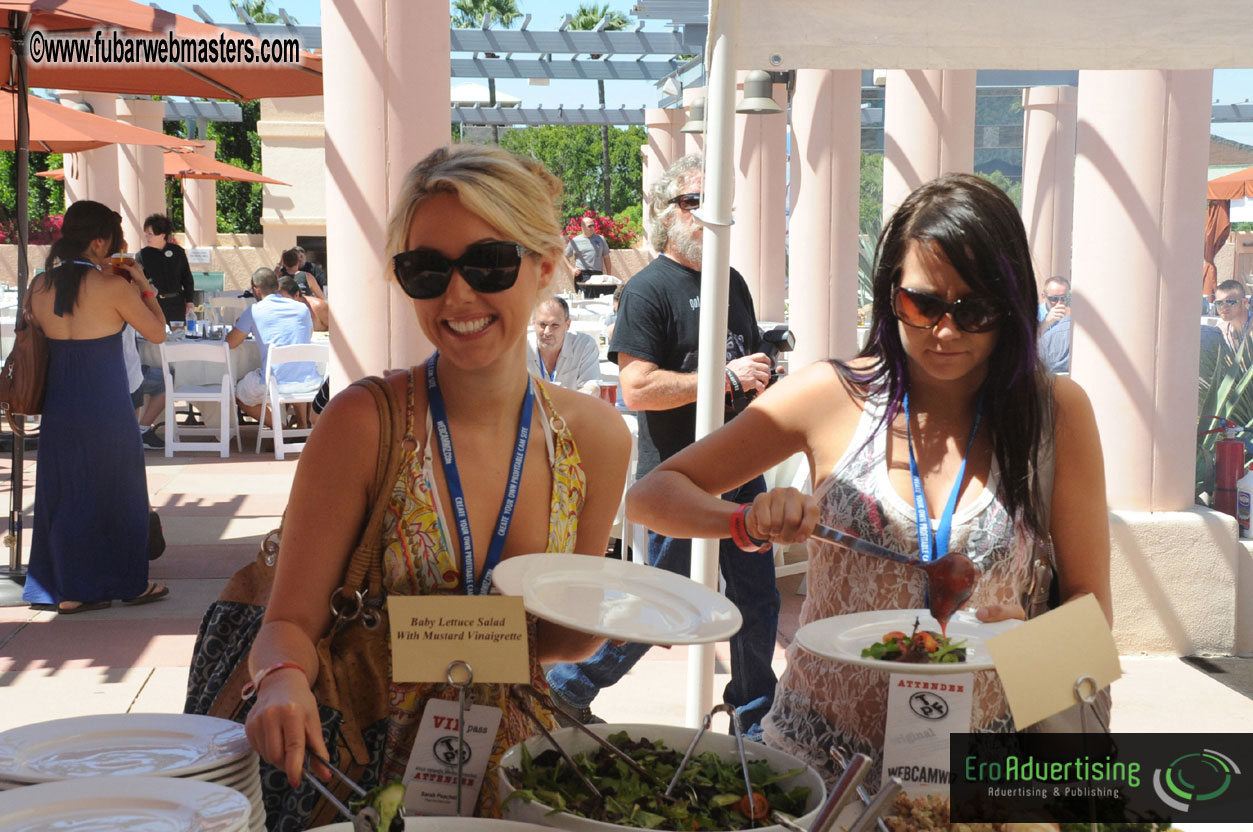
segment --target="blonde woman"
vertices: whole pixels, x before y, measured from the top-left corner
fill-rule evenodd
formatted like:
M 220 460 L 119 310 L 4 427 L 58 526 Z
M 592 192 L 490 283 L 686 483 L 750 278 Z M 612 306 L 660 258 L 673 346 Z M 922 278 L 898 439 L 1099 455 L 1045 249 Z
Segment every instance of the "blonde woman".
M 526 373 L 526 334 L 534 305 L 547 293 L 562 252 L 555 202 L 561 185 L 541 167 L 495 148 L 461 145 L 435 151 L 410 171 L 388 227 L 388 251 L 397 281 L 412 298 L 418 324 L 437 351 L 425 365 L 387 379 L 411 403 L 406 448 L 385 521 L 384 581 L 389 594 L 483 594 L 485 572 L 494 558 L 543 551 L 602 556 L 624 484 L 630 435 L 613 408 L 597 399 L 545 384 Z M 369 393 L 350 388 L 330 402 L 302 455 L 293 486 L 271 603 L 250 660 L 253 673 L 291 663 L 265 676 L 246 724 L 251 743 L 297 787 L 306 749 L 326 756 L 316 702 L 309 689 L 318 671 L 315 644 L 331 623 L 327 600 L 339 584 L 366 513 L 380 438 L 376 407 Z M 425 704 L 432 697 L 455 698 L 455 691 L 438 686 L 394 683 L 380 779 L 402 776 Z M 505 710 L 476 814 L 498 816 L 494 764 L 504 750 L 534 731 L 499 686 L 475 685 L 474 701 Z M 531 661 L 534 684 L 544 687 L 539 663 L 582 659 L 599 646 L 600 640 L 541 621 L 533 629 Z M 513 516 L 498 516 L 517 453 L 525 454 Z M 466 574 L 455 509 L 460 501 L 468 518 L 475 574 Z M 446 431 L 455 454 L 451 467 L 444 459 L 441 437 Z M 502 523 L 508 528 L 502 543 L 493 539 Z M 528 420 L 533 427 L 526 439 L 520 429 Z

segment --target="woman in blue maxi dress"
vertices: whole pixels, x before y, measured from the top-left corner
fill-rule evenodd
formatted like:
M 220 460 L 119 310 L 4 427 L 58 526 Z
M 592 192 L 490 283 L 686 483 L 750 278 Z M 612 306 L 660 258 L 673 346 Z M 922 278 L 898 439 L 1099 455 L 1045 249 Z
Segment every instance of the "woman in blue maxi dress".
M 132 604 L 156 600 L 168 594 L 168 588 L 148 581 L 148 500 L 143 452 L 122 352 L 122 327 L 126 322 L 151 341 L 164 341 L 164 318 L 148 280 L 138 266 L 123 266 L 125 277 L 110 273 L 108 257 L 124 248 L 120 215 L 100 203 L 80 200 L 67 210 L 60 239 L 52 246 L 46 272 L 32 281 L 32 312 L 47 337 L 49 357 L 46 397 L 41 417 L 31 554 L 23 598 L 34 606 L 67 614 L 109 606 L 116 598 Z

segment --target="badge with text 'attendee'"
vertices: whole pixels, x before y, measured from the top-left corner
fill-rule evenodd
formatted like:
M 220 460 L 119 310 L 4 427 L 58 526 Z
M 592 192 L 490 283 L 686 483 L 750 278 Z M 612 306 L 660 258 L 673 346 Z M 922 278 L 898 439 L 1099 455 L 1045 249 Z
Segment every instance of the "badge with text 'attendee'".
M 526 684 L 530 681 L 530 672 L 526 616 L 521 597 L 493 596 L 391 596 L 387 598 L 391 636 L 393 680 L 397 682 L 447 682 L 449 665 L 462 661 L 471 668 L 474 683 Z
M 1090 677 L 1096 685 L 1085 684 L 1082 689 L 1088 694 L 1108 686 L 1121 676 L 1117 648 L 1102 610 L 1094 596 L 1090 594 L 1069 602 L 985 642 L 985 647 L 992 658 L 1009 702 L 1016 726 L 1021 729 L 1054 715 L 1076 704 L 1076 681 L 1083 677 Z
M 503 714 L 499 708 L 474 704 L 466 708 L 463 726 L 459 702 L 431 698 L 426 704 L 405 773 L 405 809 L 419 815 L 472 815 Z
M 889 685 L 882 771 L 882 784 L 892 777 L 900 778 L 910 796 L 936 792 L 947 794 L 949 785 L 949 734 L 971 731 L 974 673 L 913 675 L 892 673 L 889 678 Z

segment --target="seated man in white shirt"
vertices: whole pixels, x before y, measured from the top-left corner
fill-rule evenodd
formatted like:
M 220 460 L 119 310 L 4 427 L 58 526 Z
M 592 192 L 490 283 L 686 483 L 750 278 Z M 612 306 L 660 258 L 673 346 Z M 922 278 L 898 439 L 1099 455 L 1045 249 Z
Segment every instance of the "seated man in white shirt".
M 594 395 L 599 395 L 600 372 L 599 367 L 599 349 L 595 340 L 586 333 L 570 331 L 571 322 L 567 302 L 559 296 L 541 301 L 533 313 L 533 330 L 528 335 L 528 368 L 531 373 L 550 383 Z
M 260 420 L 267 394 L 266 380 L 264 375 L 268 350 L 272 346 L 281 346 L 311 343 L 313 327 L 312 317 L 308 306 L 280 295 L 277 277 L 272 269 L 260 268 L 252 275 L 252 292 L 259 300 L 243 312 L 226 338 L 231 349 L 235 349 L 251 334 L 257 341 L 262 366 L 242 377 L 236 384 L 236 396 L 242 411 L 253 418 Z M 321 377 L 314 362 L 293 362 L 277 368 L 275 373 L 280 385 L 302 389 L 300 385 L 307 385 L 309 390 L 315 390 L 321 385 Z M 308 427 L 307 412 L 302 406 L 296 409 L 297 428 Z

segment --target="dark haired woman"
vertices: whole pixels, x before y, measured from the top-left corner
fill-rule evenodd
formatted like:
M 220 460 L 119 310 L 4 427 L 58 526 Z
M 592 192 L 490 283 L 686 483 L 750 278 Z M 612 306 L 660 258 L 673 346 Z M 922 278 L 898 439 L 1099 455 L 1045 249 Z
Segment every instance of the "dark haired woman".
M 158 300 L 166 321 L 184 321 L 194 302 L 194 282 L 185 250 L 172 240 L 173 226 L 169 217 L 161 214 L 153 214 L 144 221 L 145 247 L 138 252 L 137 259 L 149 278 L 158 296 Z
M 971 604 L 983 622 L 1024 617 L 1021 599 L 1031 580 L 1033 547 L 1052 536 L 1062 601 L 1092 592 L 1110 619 L 1109 542 L 1102 453 L 1090 402 L 1078 384 L 1042 373 L 1036 357 L 1036 288 L 1025 231 L 1014 205 L 999 189 L 972 175 L 949 175 L 920 187 L 902 204 L 881 233 L 875 270 L 871 332 L 866 347 L 851 361 L 820 362 L 797 372 L 761 395 L 739 418 L 665 463 L 631 489 L 628 516 L 666 535 L 727 538 L 737 506 L 715 497 L 800 451 L 806 453 L 815 479 L 812 497 L 787 488 L 764 493 L 740 516 L 751 539 L 783 543 L 806 541 L 818 521 L 905 553 L 964 551 L 981 572 Z M 833 778 L 829 747 L 836 744 L 881 760 L 886 706 L 881 671 L 830 661 L 791 646 L 773 706 L 763 724 L 766 743 L 791 751 Z M 809 583 L 800 623 L 865 610 L 925 608 L 923 572 L 907 565 L 871 558 L 834 544 L 810 542 Z M 1008 708 L 994 673 L 975 676 L 972 731 L 1011 730 Z M 917 523 L 919 511 L 933 522 Z
M 34 279 L 30 290 L 33 313 L 48 339 L 47 391 L 41 421 L 32 546 L 23 598 L 33 605 L 67 614 L 108 607 L 115 598 L 131 604 L 154 601 L 168 594 L 168 588 L 148 581 L 148 501 L 143 451 L 122 352 L 122 329 L 126 323 L 155 344 L 165 339 L 165 324 L 152 287 L 138 265 L 123 265 L 126 277 L 111 274 L 108 257 L 124 248 L 120 215 L 100 203 L 80 200 L 66 210 L 60 238 L 53 245 L 43 274 Z

